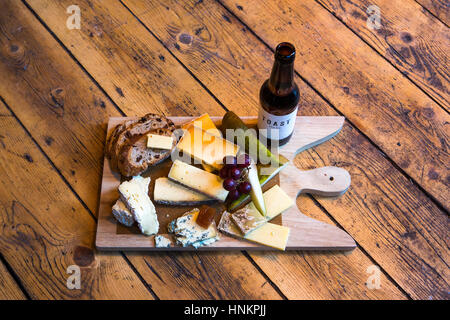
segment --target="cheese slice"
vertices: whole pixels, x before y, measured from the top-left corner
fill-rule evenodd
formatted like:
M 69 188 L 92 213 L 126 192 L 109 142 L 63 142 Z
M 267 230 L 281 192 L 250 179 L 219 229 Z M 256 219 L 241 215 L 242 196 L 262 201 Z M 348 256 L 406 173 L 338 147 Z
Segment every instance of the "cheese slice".
M 168 150 L 172 149 L 173 141 L 173 137 L 171 136 L 165 136 L 152 134 L 148 134 L 147 137 L 147 147 L 150 148 L 154 148 Z
M 211 119 L 207 113 L 205 113 L 199 117 L 183 125 L 182 128 L 187 129 L 191 126 L 195 126 L 201 129 L 202 130 L 219 137 L 222 137 L 222 134 L 220 130 L 218 130 L 214 123 Z
M 191 189 L 193 189 L 210 197 L 224 202 L 229 192 L 222 187 L 223 180 L 218 176 L 183 162 L 179 160 L 175 160 L 168 175 L 168 178 L 181 184 Z
M 294 200 L 285 193 L 279 185 L 274 185 L 273 187 L 263 193 L 263 196 L 266 207 L 267 214 L 266 215 L 267 220 L 271 220 L 295 204 Z
M 267 223 L 247 234 L 246 234 L 244 238 L 253 242 L 275 248 L 281 250 L 285 250 L 286 246 L 289 236 L 290 228 L 283 226 L 271 223 Z
M 232 214 L 226 210 L 222 215 L 218 228 L 222 232 L 236 238 L 241 238 L 263 245 L 275 248 L 281 250 L 285 250 L 286 246 L 289 236 L 290 229 L 287 227 L 274 224 L 270 223 L 266 223 L 263 225 L 250 232 L 244 236 L 239 229 L 233 222 L 231 218 Z
M 155 184 L 153 197 L 155 202 L 162 204 L 173 205 L 187 205 L 185 206 L 202 204 L 211 202 L 216 200 L 203 194 L 190 189 L 178 183 L 174 182 L 167 178 L 162 177 L 155 180 Z
M 159 225 L 155 208 L 148 195 L 148 186 L 150 182 L 150 178 L 144 178 L 140 176 L 135 176 L 129 181 L 124 181 L 119 187 L 120 198 L 131 212 L 139 227 L 142 233 L 146 235 L 152 235 L 158 233 Z
M 194 159 L 199 163 L 204 163 L 210 166 L 216 170 L 219 170 L 223 165 L 223 158 L 226 156 L 234 156 L 238 153 L 239 147 L 231 142 L 222 138 L 207 132 L 195 126 L 190 126 L 186 131 L 177 146 L 178 150 Z

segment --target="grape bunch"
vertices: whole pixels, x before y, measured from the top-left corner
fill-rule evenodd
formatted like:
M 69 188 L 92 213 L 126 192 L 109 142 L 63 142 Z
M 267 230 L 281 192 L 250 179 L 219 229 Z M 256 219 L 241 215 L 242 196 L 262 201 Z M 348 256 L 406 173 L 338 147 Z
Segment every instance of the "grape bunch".
M 242 154 L 236 157 L 232 156 L 228 156 L 224 157 L 223 161 L 224 165 L 219 172 L 220 177 L 224 179 L 223 184 L 224 189 L 230 192 L 229 193 L 227 199 L 234 200 L 238 198 L 242 194 L 246 194 L 250 193 L 251 189 L 251 184 L 245 180 L 245 172 L 250 165 L 251 160 L 248 154 Z

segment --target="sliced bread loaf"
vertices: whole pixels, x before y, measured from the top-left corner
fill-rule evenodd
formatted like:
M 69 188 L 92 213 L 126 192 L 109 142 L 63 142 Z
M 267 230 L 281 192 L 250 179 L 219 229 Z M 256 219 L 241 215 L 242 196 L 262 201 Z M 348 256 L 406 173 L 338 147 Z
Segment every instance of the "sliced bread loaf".
M 125 176 L 135 176 L 145 171 L 150 166 L 156 165 L 170 156 L 172 150 L 175 146 L 177 141 L 174 138 L 171 150 L 166 150 L 150 148 L 147 147 L 147 134 L 151 133 L 157 135 L 171 136 L 173 132 L 171 129 L 156 129 L 141 135 L 135 136 L 126 144 L 122 148 L 118 158 L 118 167 L 121 174 Z
M 111 134 L 112 140 L 110 140 L 110 145 L 108 153 L 112 170 L 117 171 L 119 168 L 119 156 L 122 152 L 122 148 L 126 145 L 129 145 L 132 140 L 135 140 L 150 131 L 157 129 L 169 129 L 172 133 L 176 128 L 173 122 L 169 119 L 163 116 L 151 113 L 150 113 L 137 120 L 130 120 L 125 122 Z

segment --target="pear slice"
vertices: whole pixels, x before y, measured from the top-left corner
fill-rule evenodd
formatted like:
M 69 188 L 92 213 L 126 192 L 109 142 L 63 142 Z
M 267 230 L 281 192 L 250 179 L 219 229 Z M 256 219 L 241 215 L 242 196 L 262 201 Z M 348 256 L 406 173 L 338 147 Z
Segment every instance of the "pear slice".
M 251 164 L 248 169 L 248 176 L 249 184 L 250 182 L 252 188 L 250 194 L 252 200 L 255 206 L 258 210 L 265 217 L 267 213 L 263 195 L 261 185 L 259 180 L 257 168 L 256 164 L 252 161 Z

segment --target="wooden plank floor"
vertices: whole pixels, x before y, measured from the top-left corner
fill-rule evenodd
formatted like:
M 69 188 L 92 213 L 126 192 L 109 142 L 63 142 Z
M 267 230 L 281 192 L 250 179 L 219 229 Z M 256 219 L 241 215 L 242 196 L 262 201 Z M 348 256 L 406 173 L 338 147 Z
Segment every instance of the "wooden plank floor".
M 159 1 L 142 0 L 78 1 L 81 12 L 81 29 L 69 30 L 66 25 L 71 0 L 3 0 L 0 12 L 0 235 L 0 299 L 399 299 L 448 299 L 449 273 L 448 201 L 450 180 L 448 139 L 450 118 L 449 114 L 448 5 L 444 1 L 422 0 L 391 1 L 387 0 L 359 1 L 310 0 L 281 2 L 225 0 Z M 198 115 L 205 112 L 219 117 L 230 109 L 243 116 L 258 114 L 258 88 L 269 75 L 275 46 L 281 41 L 292 41 L 297 47 L 296 80 L 302 92 L 299 115 L 344 115 L 347 119 L 342 131 L 335 139 L 297 156 L 298 167 L 306 169 L 327 165 L 341 166 L 352 174 L 352 187 L 338 200 L 302 195 L 296 201 L 303 213 L 345 229 L 357 242 L 358 248 L 351 252 L 289 252 L 107 253 L 93 249 L 106 124 L 109 116 L 133 116 L 153 112 L 169 115 Z M 82 274 L 81 290 L 69 290 L 66 285 L 69 265 L 80 266 Z M 381 26 L 377 29 L 367 28 L 367 7 L 375 4 L 381 11 Z M 366 284 L 375 265 L 379 269 L 381 288 L 371 290 Z

